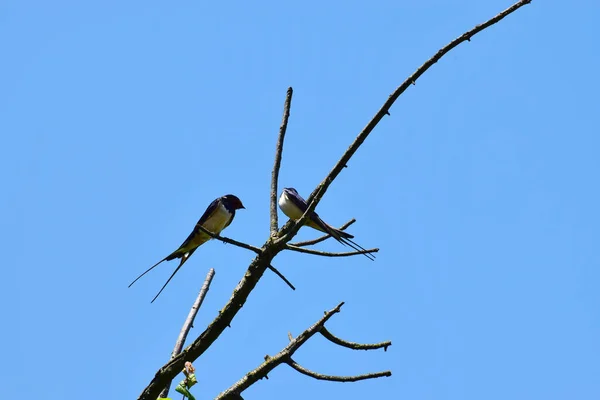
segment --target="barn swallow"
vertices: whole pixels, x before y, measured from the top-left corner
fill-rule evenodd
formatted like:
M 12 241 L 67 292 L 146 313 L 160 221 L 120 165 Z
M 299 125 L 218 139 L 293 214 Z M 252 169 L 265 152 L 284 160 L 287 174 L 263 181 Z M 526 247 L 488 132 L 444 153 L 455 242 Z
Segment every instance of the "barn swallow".
M 299 220 L 308 208 L 308 204 L 299 194 L 294 188 L 284 188 L 278 202 L 280 208 L 286 216 L 294 220 Z M 348 245 L 357 251 L 365 251 L 364 248 L 351 240 L 354 236 L 344 231 L 335 228 L 329 225 L 322 220 L 314 210 L 307 220 L 305 224 L 315 229 L 328 234 L 344 245 Z M 374 260 L 374 256 L 368 253 L 362 253 L 369 259 Z
M 166 286 L 182 266 L 196 250 L 200 246 L 213 238 L 198 227 L 201 227 L 217 235 L 228 226 L 234 219 L 236 210 L 245 208 L 239 198 L 231 194 L 229 194 L 222 197 L 215 199 L 208 207 L 197 223 L 194 229 L 184 242 L 179 247 L 179 248 L 155 264 L 135 279 L 129 286 L 130 287 L 139 279 L 158 265 L 164 261 L 168 261 L 179 258 L 182 260 L 167 281 L 153 299 L 152 302 L 159 296 Z

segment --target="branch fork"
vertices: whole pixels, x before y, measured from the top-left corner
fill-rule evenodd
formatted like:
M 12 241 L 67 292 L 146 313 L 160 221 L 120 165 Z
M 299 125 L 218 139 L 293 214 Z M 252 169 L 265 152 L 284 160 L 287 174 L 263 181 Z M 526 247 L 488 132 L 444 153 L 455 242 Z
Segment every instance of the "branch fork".
M 291 340 L 287 346 L 274 356 L 265 356 L 263 363 L 255 369 L 249 372 L 236 383 L 216 397 L 217 400 L 231 399 L 231 396 L 238 396 L 250 386 L 263 378 L 267 378 L 267 374 L 281 364 L 286 364 L 302 374 L 309 376 L 315 379 L 340 382 L 351 382 L 382 377 L 388 377 L 392 375 L 391 371 L 385 371 L 349 376 L 327 375 L 322 374 L 306 369 L 294 361 L 292 357 L 296 351 L 317 333 L 323 334 L 324 330 L 328 332 L 325 327 L 325 323 L 335 314 L 339 312 L 344 303 L 343 301 L 331 310 L 326 312 L 322 318 L 313 325 L 304 331 L 294 339 L 290 332 L 287 337 Z M 390 341 L 374 344 L 362 344 L 344 341 L 332 335 L 328 336 L 323 335 L 327 338 L 332 337 L 332 343 L 352 349 L 371 350 L 382 348 L 386 349 L 392 345 Z

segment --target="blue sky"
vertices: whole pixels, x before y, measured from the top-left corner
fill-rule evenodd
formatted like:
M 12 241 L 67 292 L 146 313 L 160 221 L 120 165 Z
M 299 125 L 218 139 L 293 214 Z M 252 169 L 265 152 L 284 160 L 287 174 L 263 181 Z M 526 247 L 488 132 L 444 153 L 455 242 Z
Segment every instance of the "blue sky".
M 167 262 L 127 290 L 133 278 L 179 245 L 213 198 L 235 192 L 246 205 L 225 235 L 260 246 L 267 237 L 270 169 L 287 86 L 295 90 L 280 182 L 308 195 L 398 84 L 447 42 L 510 5 L 510 1 L 329 2 L 52 2 L 8 0 L 0 3 L 0 130 L 1 212 L 4 261 L 1 299 L 3 320 L 1 377 L 4 397 L 59 399 L 83 396 L 87 399 L 135 398 L 170 354 L 180 328 L 210 266 L 217 274 L 190 336 L 197 336 L 225 303 L 253 255 L 247 251 L 213 241 L 198 250 L 154 304 L 149 302 L 176 265 Z M 274 263 L 298 287 L 293 293 L 272 274 L 266 274 L 232 325 L 197 363 L 199 382 L 192 392 L 200 399 L 212 398 L 286 345 L 288 330 L 297 335 L 342 300 L 347 304 L 327 325 L 333 333 L 350 340 L 366 342 L 393 340 L 388 352 L 352 352 L 315 337 L 294 356 L 297 362 L 320 373 L 345 375 L 392 369 L 393 377 L 351 384 L 314 381 L 283 366 L 244 393 L 245 399 L 368 398 L 435 399 L 591 399 L 600 398 L 600 323 L 599 186 L 598 47 L 600 7 L 595 1 L 536 1 L 447 55 L 400 98 L 332 186 L 317 211 L 334 226 L 357 217 L 350 231 L 363 246 L 382 248 L 374 264 L 363 257 L 331 260 L 284 252 Z M 319 249 L 341 250 L 337 243 L 324 243 Z M 298 237 L 308 239 L 316 235 L 305 227 Z

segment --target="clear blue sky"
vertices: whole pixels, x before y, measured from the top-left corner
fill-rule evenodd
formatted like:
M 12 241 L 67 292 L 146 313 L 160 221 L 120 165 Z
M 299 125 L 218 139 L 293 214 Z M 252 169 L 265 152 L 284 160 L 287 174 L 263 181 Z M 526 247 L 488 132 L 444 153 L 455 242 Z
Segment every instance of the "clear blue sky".
M 0 4 L 0 155 L 3 268 L 1 354 L 2 398 L 39 398 L 134 399 L 169 356 L 180 328 L 210 266 L 216 269 L 215 279 L 191 335 L 198 335 L 231 295 L 253 254 L 215 241 L 199 249 L 154 304 L 149 302 L 176 265 L 168 262 L 127 290 L 132 278 L 179 245 L 212 199 L 235 192 L 246 205 L 225 235 L 260 246 L 267 237 L 269 181 L 276 136 L 287 86 L 295 90 L 280 182 L 308 195 L 396 86 L 445 43 L 512 4 L 510 0 L 325 2 L 8 1 Z M 362 257 L 334 260 L 284 253 L 274 263 L 299 288 L 294 293 L 268 272 L 233 323 L 197 364 L 199 383 L 193 390 L 199 400 L 212 398 L 287 344 L 287 331 L 297 335 L 342 300 L 347 303 L 328 325 L 333 333 L 353 341 L 393 341 L 388 352 L 352 352 L 315 337 L 294 358 L 305 367 L 327 374 L 354 374 L 391 369 L 394 377 L 351 384 L 314 381 L 283 366 L 244 393 L 245 399 L 600 399 L 599 182 L 600 4 L 591 0 L 570 3 L 538 0 L 450 53 L 403 95 L 332 186 L 317 210 L 328 222 L 338 226 L 354 216 L 358 221 L 350 230 L 363 246 L 382 248 L 374 264 Z M 325 243 L 320 249 L 341 250 L 337 243 Z M 299 238 L 316 236 L 305 227 Z

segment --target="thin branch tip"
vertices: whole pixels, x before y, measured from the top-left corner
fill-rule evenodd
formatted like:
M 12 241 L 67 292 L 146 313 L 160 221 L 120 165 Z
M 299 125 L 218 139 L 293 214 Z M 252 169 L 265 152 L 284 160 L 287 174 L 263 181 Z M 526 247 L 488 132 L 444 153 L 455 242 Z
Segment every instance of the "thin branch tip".
M 271 265 L 269 265 L 268 268 L 272 271 L 286 283 L 291 289 L 295 291 L 296 289 L 292 283 L 280 272 L 274 267 Z
M 181 353 L 189 332 L 193 327 L 194 320 L 209 290 L 213 278 L 215 274 L 214 268 L 210 268 L 207 274 L 204 282 L 193 304 L 183 325 L 171 355 L 171 360 Z M 167 398 L 172 380 L 170 380 L 165 385 L 160 394 L 159 398 Z
M 326 339 L 335 344 L 340 346 L 355 350 L 373 350 L 383 348 L 386 352 L 388 346 L 391 346 L 391 341 L 384 342 L 371 344 L 364 344 L 353 342 L 347 341 L 337 337 L 327 330 L 326 326 L 321 326 L 320 332 Z
M 290 244 L 286 244 L 284 248 L 293 251 L 308 254 L 326 257 L 346 257 L 358 255 L 371 255 L 373 259 L 372 253 L 377 253 L 379 250 L 379 248 L 368 249 L 349 252 L 329 252 L 304 248 L 295 246 Z
M 284 109 L 277 142 L 271 180 L 270 205 L 270 237 L 276 237 L 278 230 L 277 198 L 278 190 L 278 180 L 281 163 L 284 141 L 289 118 L 293 91 L 292 87 L 287 88 L 286 98 L 284 104 Z
M 303 367 L 290 358 L 286 363 L 295 370 L 300 373 L 318 380 L 332 381 L 337 382 L 354 382 L 362 380 L 379 378 L 382 377 L 387 377 L 391 376 L 391 371 L 387 371 L 363 374 L 360 375 L 348 376 L 324 375 L 307 369 Z
M 208 235 L 212 238 L 220 241 L 226 244 L 228 243 L 238 247 L 246 249 L 254 252 L 257 254 L 261 254 L 261 249 L 243 242 L 237 241 L 227 237 L 222 236 L 218 234 L 211 232 L 202 226 L 198 224 L 197 228 Z

